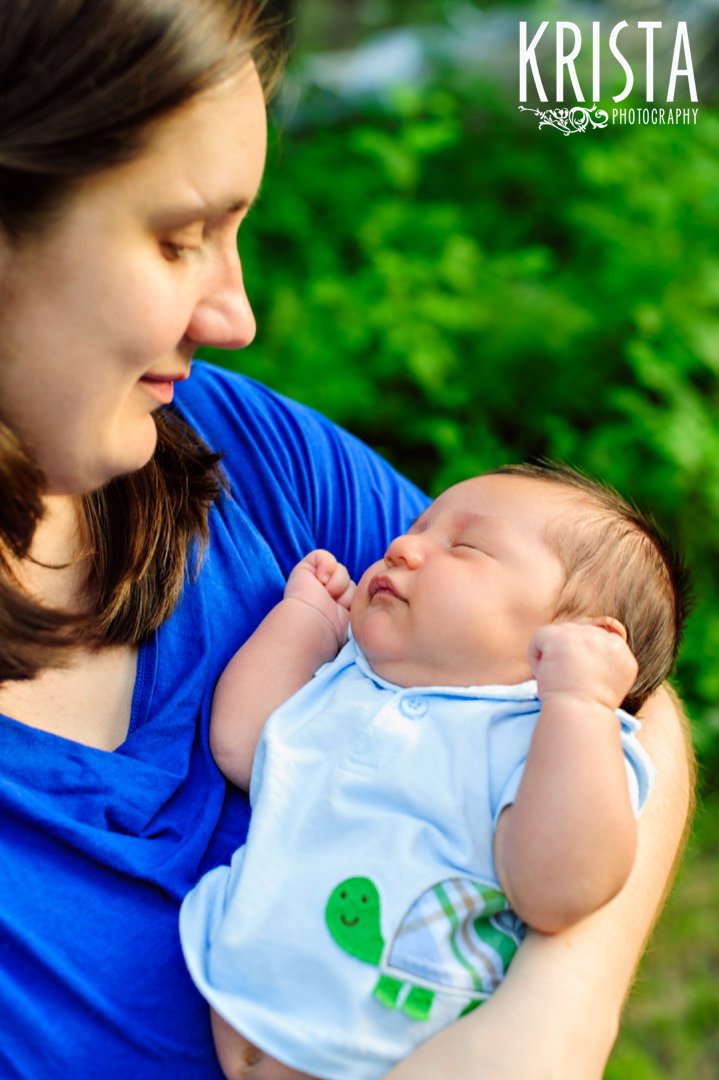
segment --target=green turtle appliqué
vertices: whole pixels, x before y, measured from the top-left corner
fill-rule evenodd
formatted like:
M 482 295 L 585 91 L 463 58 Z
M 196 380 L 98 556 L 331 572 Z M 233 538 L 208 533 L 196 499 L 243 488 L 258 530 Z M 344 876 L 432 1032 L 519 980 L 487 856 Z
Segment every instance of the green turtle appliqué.
M 518 946 L 521 935 L 521 924 L 511 911 L 504 895 L 491 885 L 468 878 L 449 878 L 426 890 L 408 909 L 387 950 L 382 933 L 380 894 L 374 882 L 366 877 L 353 877 L 340 882 L 332 892 L 326 905 L 325 916 L 329 932 L 338 946 L 355 958 L 380 969 L 372 995 L 389 1009 L 399 1008 L 414 1020 L 428 1020 L 436 991 L 426 984 L 457 994 L 466 994 L 469 1002 L 461 1013 L 469 1012 L 491 994 L 501 980 Z

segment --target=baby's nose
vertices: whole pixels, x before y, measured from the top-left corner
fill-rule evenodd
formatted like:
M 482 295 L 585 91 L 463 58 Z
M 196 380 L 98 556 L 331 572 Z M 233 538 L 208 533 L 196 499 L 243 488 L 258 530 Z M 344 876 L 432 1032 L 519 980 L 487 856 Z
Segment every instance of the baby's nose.
M 410 569 L 417 569 L 423 561 L 423 545 L 420 537 L 415 534 L 402 534 L 394 539 L 387 550 L 384 561 L 389 565 L 403 565 Z

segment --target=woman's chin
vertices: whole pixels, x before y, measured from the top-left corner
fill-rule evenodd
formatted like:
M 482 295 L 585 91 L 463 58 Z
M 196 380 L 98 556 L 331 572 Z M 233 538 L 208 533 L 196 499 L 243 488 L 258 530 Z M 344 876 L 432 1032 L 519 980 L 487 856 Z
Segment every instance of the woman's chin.
M 152 417 L 148 416 L 140 428 L 128 433 L 124 441 L 120 438 L 101 455 L 86 453 L 78 453 L 75 459 L 58 468 L 59 462 L 53 467 L 45 470 L 47 483 L 46 495 L 64 495 L 81 496 L 100 489 L 115 479 L 139 471 L 152 459 L 157 443 L 157 430 Z
M 98 487 L 115 478 L 131 474 L 140 470 L 146 466 L 153 457 L 157 444 L 157 429 L 152 416 L 148 416 L 142 426 L 142 430 L 133 432 L 134 438 L 128 439 L 124 446 L 120 446 L 117 456 L 112 464 L 108 463 L 108 475 Z

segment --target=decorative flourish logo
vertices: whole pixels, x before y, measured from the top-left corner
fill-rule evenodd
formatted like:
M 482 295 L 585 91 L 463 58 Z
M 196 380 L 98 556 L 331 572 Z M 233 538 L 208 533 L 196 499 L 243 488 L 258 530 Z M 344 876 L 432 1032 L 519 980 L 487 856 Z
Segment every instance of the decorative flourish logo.
M 608 114 L 605 110 L 596 111 L 596 103 L 589 107 L 576 106 L 570 109 L 564 108 L 557 108 L 546 110 L 533 109 L 521 105 L 517 107 L 522 111 L 528 111 L 539 117 L 539 128 L 550 126 L 562 132 L 565 136 L 586 131 L 589 125 L 593 128 L 606 128 L 609 119 Z

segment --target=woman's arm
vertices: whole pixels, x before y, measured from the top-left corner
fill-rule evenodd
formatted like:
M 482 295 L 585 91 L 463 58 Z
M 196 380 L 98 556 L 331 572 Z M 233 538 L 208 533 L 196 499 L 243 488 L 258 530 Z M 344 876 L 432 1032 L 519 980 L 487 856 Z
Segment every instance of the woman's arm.
M 513 961 L 504 983 L 484 1006 L 437 1035 L 387 1075 L 387 1080 L 440 1080 L 449 1075 L 489 1076 L 494 1080 L 597 1080 L 601 1077 L 618 1031 L 621 1010 L 637 964 L 673 878 L 684 841 L 692 803 L 693 768 L 687 721 L 675 696 L 661 689 L 641 711 L 645 724 L 640 737 L 658 769 L 656 782 L 639 824 L 637 858 L 625 887 L 610 903 L 574 927 L 553 937 L 530 932 Z

